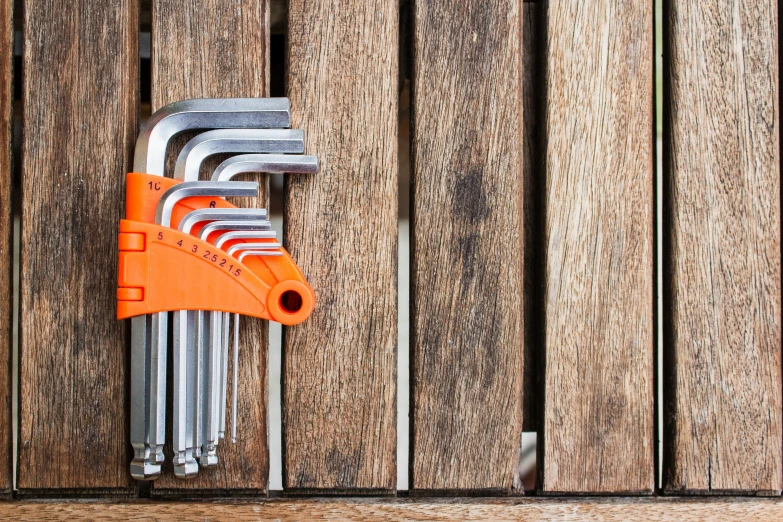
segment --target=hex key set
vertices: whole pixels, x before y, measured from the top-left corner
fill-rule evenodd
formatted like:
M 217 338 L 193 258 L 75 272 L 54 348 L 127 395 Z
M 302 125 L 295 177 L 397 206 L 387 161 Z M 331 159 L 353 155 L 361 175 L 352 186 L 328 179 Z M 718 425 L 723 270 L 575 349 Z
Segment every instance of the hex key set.
M 155 112 L 142 128 L 136 146 L 133 170 L 126 178 L 126 218 L 120 222 L 119 246 L 118 319 L 131 318 L 131 442 L 134 452 L 130 473 L 138 480 L 155 480 L 160 474 L 164 457 L 168 347 L 172 343 L 172 442 L 174 474 L 180 478 L 196 477 L 200 468 L 216 466 L 219 441 L 225 438 L 230 326 L 233 322 L 233 354 L 231 439 L 236 442 L 239 317 L 243 314 L 294 326 L 307 318 L 315 307 L 315 295 L 296 264 L 275 237 L 266 209 L 237 208 L 223 198 L 258 195 L 258 182 L 231 181 L 236 175 L 247 172 L 308 174 L 318 171 L 317 157 L 304 155 L 304 132 L 290 129 L 289 101 L 284 98 L 198 99 L 175 102 Z M 182 148 L 171 177 L 166 177 L 165 161 L 169 140 L 179 133 L 191 130 L 204 130 Z M 208 181 L 198 180 L 204 160 L 216 154 L 235 154 L 219 165 Z

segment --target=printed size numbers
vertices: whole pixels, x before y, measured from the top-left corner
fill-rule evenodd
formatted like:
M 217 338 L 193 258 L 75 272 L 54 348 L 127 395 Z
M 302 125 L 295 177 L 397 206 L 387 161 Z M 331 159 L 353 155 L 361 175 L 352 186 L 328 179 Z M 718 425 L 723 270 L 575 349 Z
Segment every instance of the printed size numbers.
M 176 242 L 176 245 L 181 248 L 190 248 L 190 252 L 194 254 L 201 254 L 201 257 L 227 270 L 227 272 L 236 277 L 241 275 L 241 268 L 235 268 L 233 264 L 226 266 L 228 259 L 220 256 L 216 253 L 210 250 L 205 250 L 202 255 L 199 251 L 199 246 L 195 244 L 189 246 L 184 244 L 182 239 Z M 163 237 L 162 232 L 158 232 L 158 239 L 162 241 Z

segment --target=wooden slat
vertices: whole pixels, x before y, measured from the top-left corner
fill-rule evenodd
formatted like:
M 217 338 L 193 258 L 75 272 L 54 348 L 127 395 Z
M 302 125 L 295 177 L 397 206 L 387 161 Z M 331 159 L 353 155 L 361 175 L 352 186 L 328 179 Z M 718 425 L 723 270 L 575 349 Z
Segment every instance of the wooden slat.
M 359 520 L 368 522 L 450 520 L 456 521 L 475 520 L 509 521 L 598 520 L 609 522 L 624 522 L 628 520 L 702 522 L 761 521 L 783 519 L 783 501 L 779 499 L 758 499 L 736 498 L 701 500 L 685 500 L 673 498 L 638 499 L 625 498 L 611 499 L 547 499 L 537 498 L 515 499 L 433 499 L 419 500 L 397 499 L 321 499 L 302 500 L 277 499 L 260 502 L 148 502 L 140 501 L 129 503 L 87 502 L 0 502 L 0 520 L 21 520 L 62 521 L 79 520 L 111 521 L 144 518 L 154 515 L 157 520 L 210 519 L 237 521 Z
M 18 484 L 21 493 L 34 494 L 43 490 L 113 490 L 118 493 L 130 491 L 127 401 L 125 325 L 115 319 L 117 236 L 124 200 L 124 175 L 129 169 L 137 129 L 138 55 L 138 8 L 136 0 L 119 0 L 115 2 L 28 0 L 24 1 L 24 90 L 22 184 L 21 319 Z
M 12 161 L 13 109 L 13 0 L 1 0 L 0 5 L 0 264 L 3 268 L 0 272 L 0 496 L 9 494 L 12 486 L 11 409 L 11 388 L 12 296 L 12 233 L 13 229 L 12 212 L 12 189 L 13 167 Z
M 306 131 L 306 152 L 320 156 L 319 174 L 288 178 L 284 227 L 285 244 L 315 291 L 318 303 L 312 316 L 301 325 L 284 330 L 283 353 L 283 487 L 290 490 L 325 489 L 336 491 L 357 489 L 387 491 L 395 488 L 396 420 L 395 412 L 397 301 L 396 283 L 397 241 L 397 115 L 398 3 L 378 0 L 345 0 L 337 6 L 327 1 L 290 0 L 289 7 L 288 61 L 288 93 L 292 106 L 292 124 Z
M 651 492 L 654 487 L 654 423 L 653 200 L 653 3 L 648 1 L 603 0 L 592 2 L 549 1 L 546 8 L 547 59 L 545 142 L 546 178 L 546 208 L 545 373 L 543 423 L 541 488 L 548 492 Z
M 666 200 L 665 307 L 666 378 L 665 489 L 680 492 L 756 491 L 779 494 L 783 485 L 783 441 L 781 437 L 781 324 L 779 96 L 778 57 L 778 2 L 771 0 L 706 0 L 698 3 L 670 0 L 666 15 L 668 52 L 665 130 Z
M 153 0 L 152 26 L 152 110 L 174 101 L 189 98 L 222 97 L 258 97 L 269 96 L 269 0 L 209 0 L 185 3 L 175 0 Z M 170 463 L 164 468 L 164 475 L 154 483 L 153 495 L 204 493 L 214 495 L 220 489 L 220 494 L 261 493 L 267 490 L 269 461 L 267 434 L 267 374 L 268 322 L 246 317 L 241 323 L 240 337 L 242 344 L 239 361 L 238 417 L 237 422 L 238 439 L 235 445 L 225 438 L 218 447 L 219 464 L 213 469 L 200 470 L 197 478 L 186 481 L 174 478 Z M 258 198 L 244 199 L 240 206 L 268 208 L 267 176 L 247 175 L 247 179 L 259 180 L 262 190 Z M 187 139 L 192 135 L 174 141 L 169 152 L 169 166 Z M 226 415 L 231 416 L 231 387 L 228 388 Z M 217 166 L 217 160 L 207 162 L 210 171 Z M 229 375 L 233 371 L 229 361 Z
M 522 115 L 521 2 L 433 0 L 414 4 L 412 175 L 412 240 L 411 257 L 412 288 L 411 377 L 412 410 L 411 487 L 417 490 L 509 490 L 513 484 L 513 469 L 520 443 L 522 425 L 523 329 L 523 270 Z

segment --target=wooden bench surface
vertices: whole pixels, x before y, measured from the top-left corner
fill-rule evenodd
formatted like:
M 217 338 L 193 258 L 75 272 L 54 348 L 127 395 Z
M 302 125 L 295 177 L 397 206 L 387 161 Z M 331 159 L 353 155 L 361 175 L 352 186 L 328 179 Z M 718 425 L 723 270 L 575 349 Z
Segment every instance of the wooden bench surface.
M 0 504 L 0 518 L 124 518 L 153 509 L 162 516 L 416 519 L 591 517 L 597 518 L 783 518 L 780 501 L 736 496 L 779 496 L 783 487 L 778 6 L 775 0 L 670 0 L 663 5 L 663 94 L 656 94 L 655 3 L 609 0 L 582 3 L 509 0 L 303 1 L 237 0 L 141 2 L 0 0 L 0 265 L 0 408 L 0 495 L 27 499 Z M 269 496 L 268 324 L 244 321 L 238 397 L 240 444 L 221 446 L 221 466 L 193 481 L 176 480 L 169 469 L 149 488 L 139 490 L 129 474 L 129 342 L 127 326 L 114 319 L 118 220 L 123 216 L 124 188 L 147 91 L 152 110 L 182 98 L 289 96 L 293 127 L 305 129 L 307 152 L 319 156 L 319 174 L 287 180 L 282 205 L 285 244 L 319 297 L 310 320 L 284 330 L 282 356 L 282 474 L 285 499 Z M 410 354 L 410 420 L 409 499 L 397 496 L 398 221 L 401 186 L 410 172 Z M 537 478 L 534 490 L 525 491 L 520 474 L 522 431 L 537 431 Z M 152 30 L 148 78 L 139 55 L 139 18 Z M 285 20 L 284 60 L 272 57 L 272 20 Z M 19 303 L 18 353 L 12 348 L 13 299 Z M 262 176 L 263 196 L 242 205 L 268 207 L 270 182 Z M 20 251 L 13 252 L 13 216 L 21 218 Z M 14 254 L 19 256 L 19 295 L 11 287 Z M 14 62 L 14 9 L 23 50 Z M 662 106 L 662 139 L 657 141 L 656 101 Z M 65 497 L 115 499 L 88 502 L 51 500 Z M 169 151 L 172 159 L 187 139 L 179 138 Z M 723 499 L 685 500 L 700 495 L 729 495 Z M 243 497 L 239 502 L 211 502 L 215 497 Z M 12 417 L 11 397 L 18 394 L 18 413 Z M 197 496 L 204 504 L 173 502 Z M 19 428 L 14 455 L 11 432 Z

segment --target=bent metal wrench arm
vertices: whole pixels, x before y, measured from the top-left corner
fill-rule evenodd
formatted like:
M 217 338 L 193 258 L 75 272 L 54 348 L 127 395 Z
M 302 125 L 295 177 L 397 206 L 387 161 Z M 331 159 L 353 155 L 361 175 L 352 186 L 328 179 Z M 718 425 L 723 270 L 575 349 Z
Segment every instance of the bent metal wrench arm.
M 196 370 L 203 364 L 200 348 L 202 343 L 193 342 L 194 331 L 203 334 L 200 324 L 194 311 L 178 311 L 173 314 L 173 354 L 174 366 L 173 370 L 172 431 L 173 436 L 174 470 L 175 475 L 180 478 L 189 478 L 197 474 L 198 466 L 195 458 L 199 456 L 200 442 L 197 442 L 197 434 L 201 432 L 195 428 L 201 415 L 198 409 L 200 403 L 196 400 L 197 390 L 200 386 L 198 379 L 200 372 Z M 205 208 L 192 211 L 183 217 L 177 229 L 190 235 L 197 224 L 207 222 L 218 223 L 222 222 L 240 223 L 240 226 L 249 226 L 262 229 L 269 226 L 266 209 L 224 208 Z
M 250 173 L 283 174 L 309 174 L 316 173 L 318 169 L 318 158 L 313 156 L 290 154 L 245 154 L 228 158 L 219 165 L 212 175 L 211 181 L 229 181 L 239 174 Z M 225 420 L 227 368 L 227 364 L 229 345 L 229 314 L 218 313 L 217 317 L 223 316 L 222 324 L 223 336 L 221 349 L 223 357 L 222 395 L 220 401 L 220 428 L 219 439 L 224 438 L 225 428 Z M 225 242 L 230 239 L 236 239 L 240 237 L 228 235 L 238 233 L 236 232 L 222 235 L 217 241 L 215 245 L 222 249 Z M 184 166 L 194 154 L 190 154 L 183 163 L 183 170 L 187 170 Z M 252 237 L 248 236 L 241 239 L 249 239 Z M 193 166 L 194 170 L 199 166 Z M 237 317 L 234 323 L 238 323 Z

